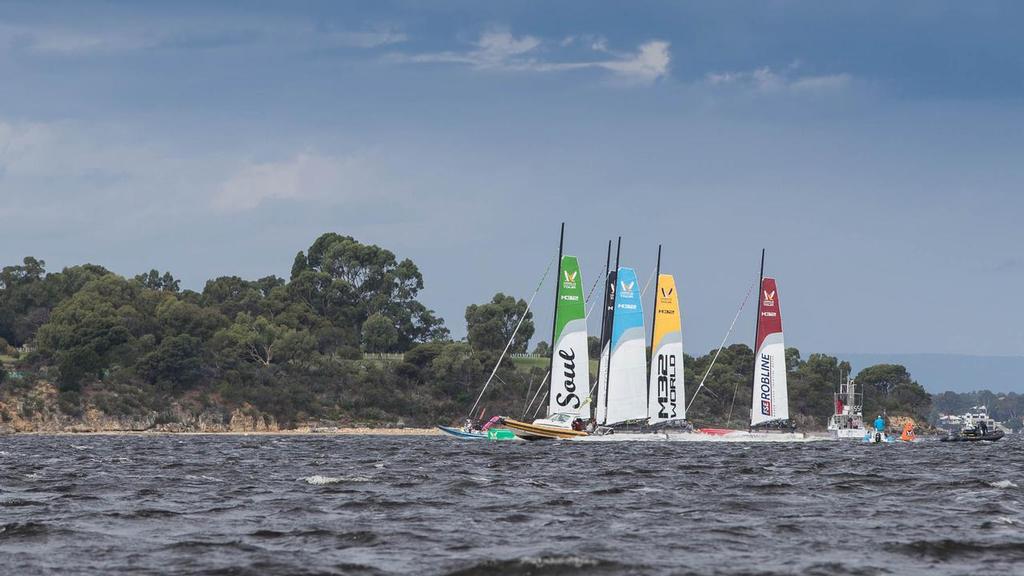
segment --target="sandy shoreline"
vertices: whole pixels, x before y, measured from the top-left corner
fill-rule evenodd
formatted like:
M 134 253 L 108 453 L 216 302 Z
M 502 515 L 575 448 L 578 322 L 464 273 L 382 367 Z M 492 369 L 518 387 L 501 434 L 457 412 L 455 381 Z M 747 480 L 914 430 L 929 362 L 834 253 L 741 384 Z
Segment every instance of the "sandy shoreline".
M 106 435 L 159 436 L 167 435 L 182 436 L 305 436 L 370 436 L 374 435 L 387 436 L 434 436 L 443 434 L 436 428 L 378 428 L 354 427 L 352 428 L 330 428 L 318 429 L 302 428 L 276 431 L 220 432 L 184 432 L 162 431 L 135 431 L 121 430 L 76 432 L 72 431 L 39 431 L 11 432 L 6 435 L 89 436 Z

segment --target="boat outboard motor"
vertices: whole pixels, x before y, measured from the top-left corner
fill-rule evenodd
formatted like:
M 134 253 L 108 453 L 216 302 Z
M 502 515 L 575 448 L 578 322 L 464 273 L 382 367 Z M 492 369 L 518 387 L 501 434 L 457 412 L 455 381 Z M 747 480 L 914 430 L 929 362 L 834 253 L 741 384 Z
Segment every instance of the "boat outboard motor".
M 876 432 L 875 437 L 875 442 L 877 443 L 881 443 L 882 441 L 882 436 L 880 432 Z

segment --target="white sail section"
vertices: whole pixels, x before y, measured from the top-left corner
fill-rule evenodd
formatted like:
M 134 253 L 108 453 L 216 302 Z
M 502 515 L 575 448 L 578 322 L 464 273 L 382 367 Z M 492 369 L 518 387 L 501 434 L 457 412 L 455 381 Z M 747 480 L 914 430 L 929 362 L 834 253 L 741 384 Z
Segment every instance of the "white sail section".
M 611 353 L 610 362 L 606 423 L 613 424 L 634 420 L 647 418 L 646 346 L 644 329 L 640 327 L 624 331 L 622 337 Z

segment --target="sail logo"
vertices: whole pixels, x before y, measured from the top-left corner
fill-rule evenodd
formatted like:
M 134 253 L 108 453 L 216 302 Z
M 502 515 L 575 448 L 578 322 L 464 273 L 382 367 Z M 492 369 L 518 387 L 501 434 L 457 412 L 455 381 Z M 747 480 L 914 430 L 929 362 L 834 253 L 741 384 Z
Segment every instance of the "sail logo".
M 566 407 L 572 402 L 571 408 L 575 410 L 579 408 L 581 404 L 581 400 L 576 393 L 576 385 L 575 381 L 576 375 L 575 353 L 573 349 L 569 347 L 568 351 L 559 349 L 558 354 L 563 362 L 564 390 L 567 393 L 559 392 L 555 399 L 559 406 Z
M 759 365 L 760 381 L 761 415 L 769 416 L 773 415 L 772 394 L 772 383 L 771 356 L 762 352 Z
M 662 419 L 675 418 L 677 414 L 677 401 L 676 384 L 677 372 L 676 368 L 677 364 L 677 360 L 675 354 L 658 354 L 658 361 L 657 399 L 659 404 L 658 418 Z
M 625 281 L 621 282 L 622 294 L 624 298 L 633 298 L 633 294 L 635 285 L 635 282 L 631 282 L 627 284 Z
M 663 298 L 668 298 L 673 294 L 674 290 L 675 289 L 671 288 L 662 287 L 661 289 L 661 293 Z
M 565 282 L 568 288 L 574 288 L 578 271 L 568 272 L 570 271 L 563 271 L 564 276 L 565 278 Z
M 763 291 L 764 297 L 763 305 L 767 307 L 774 307 L 775 303 L 776 291 L 769 292 L 765 290 Z

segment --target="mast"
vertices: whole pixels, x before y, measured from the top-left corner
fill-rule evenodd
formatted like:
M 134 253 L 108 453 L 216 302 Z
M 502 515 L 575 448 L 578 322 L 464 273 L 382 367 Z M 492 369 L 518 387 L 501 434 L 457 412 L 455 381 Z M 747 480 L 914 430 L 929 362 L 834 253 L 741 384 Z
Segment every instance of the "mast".
M 650 376 L 652 369 L 652 364 L 654 349 L 655 328 L 657 317 L 658 301 L 660 278 L 660 268 L 662 245 L 659 243 L 655 275 L 655 294 L 651 312 L 652 316 L 651 325 L 651 329 L 650 346 L 647 353 L 647 379 L 648 383 L 647 394 L 647 398 L 648 406 L 650 406 Z
M 557 260 L 557 270 L 554 285 L 554 303 L 552 313 L 552 324 L 551 333 L 549 366 L 553 366 L 556 345 L 555 341 L 557 322 L 558 298 L 560 285 L 562 274 L 562 261 L 564 242 L 564 235 L 565 223 L 561 222 L 559 248 Z M 553 393 L 551 391 L 554 381 L 554 375 L 551 374 L 549 380 L 549 395 Z
M 755 337 L 753 343 L 754 369 L 752 369 L 751 384 L 751 388 L 752 398 L 757 396 L 757 387 L 756 383 L 757 373 L 756 367 L 757 361 L 757 342 L 760 326 L 762 295 L 762 288 L 764 277 L 765 248 L 762 249 L 759 277 L 757 285 L 757 300 L 755 330 Z M 753 417 L 753 412 L 751 415 L 751 422 Z
M 607 420 L 607 402 L 608 396 L 607 391 L 610 384 L 611 353 L 610 344 L 611 336 L 614 326 L 615 294 L 617 291 L 613 284 L 607 283 L 611 288 L 610 298 L 612 299 L 612 305 L 610 311 L 606 309 L 606 313 L 608 314 L 607 327 L 608 342 L 609 350 L 607 366 L 605 373 L 605 388 L 606 392 L 604 400 L 605 409 L 604 413 Z M 617 280 L 617 272 L 619 268 L 621 251 L 621 235 L 617 240 L 616 257 L 615 266 L 613 270 L 616 274 L 616 282 Z
M 602 302 L 602 308 L 601 329 L 599 339 L 598 361 L 599 361 L 597 382 L 594 389 L 594 397 L 591 403 L 591 416 L 596 422 L 597 410 L 597 402 L 600 401 L 600 383 L 602 356 L 604 341 L 605 327 L 608 319 L 607 308 L 608 293 L 609 289 L 608 285 L 610 261 L 612 241 L 609 239 L 607 249 L 605 275 L 605 286 L 604 296 Z

